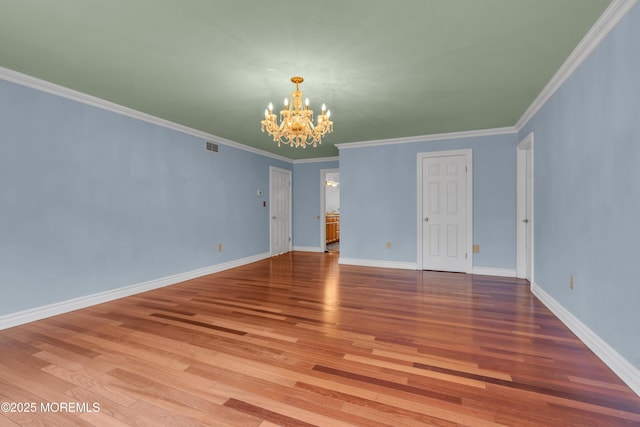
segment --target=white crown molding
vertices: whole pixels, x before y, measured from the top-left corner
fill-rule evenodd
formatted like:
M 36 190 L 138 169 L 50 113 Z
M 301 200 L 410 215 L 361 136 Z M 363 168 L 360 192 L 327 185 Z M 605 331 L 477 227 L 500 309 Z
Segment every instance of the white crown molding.
M 27 323 L 76 310 L 98 304 L 159 288 L 179 283 L 184 281 L 252 263 L 270 257 L 269 252 L 260 254 L 207 267 L 183 273 L 115 289 L 43 306 L 6 315 L 0 317 L 0 330 L 5 329 Z
M 417 270 L 417 263 L 391 261 L 377 260 L 360 259 L 339 257 L 339 264 L 361 266 L 369 267 L 386 268 L 400 269 L 411 270 Z
M 477 137 L 502 135 L 509 134 L 517 134 L 516 127 L 499 128 L 476 130 L 456 132 L 436 134 L 397 138 L 377 140 L 363 141 L 349 143 L 335 144 L 339 150 L 346 149 L 389 145 L 406 144 L 420 142 L 431 142 L 443 140 Z
M 537 97 L 517 122 L 515 126 L 518 132 L 523 128 L 562 85 L 595 49 L 608 34 L 632 8 L 639 0 L 613 0 L 611 3 L 553 76 Z
M 324 157 L 305 159 L 293 160 L 293 164 L 317 163 L 333 161 L 339 161 L 339 157 L 335 156 L 331 157 Z
M 623 381 L 640 397 L 640 371 L 622 356 L 587 326 L 578 319 L 538 285 L 534 282 L 531 286 L 532 293 L 551 311 L 590 349 Z
M 423 142 L 428 142 L 451 139 L 500 135 L 518 133 L 580 65 L 606 36 L 633 7 L 639 0 L 613 0 L 582 40 L 569 56 L 513 127 L 509 127 L 436 134 L 417 136 L 336 144 L 339 150 L 343 149 Z M 191 135 L 274 159 L 290 163 L 307 163 L 327 161 L 335 159 L 334 157 L 296 160 L 252 147 L 169 121 L 58 85 L 2 67 L 0 67 L 0 78 L 12 82 L 114 112 L 128 116 Z
M 0 66 L 0 79 L 45 92 L 109 111 L 127 116 L 203 139 L 216 143 L 246 151 L 263 156 L 290 163 L 293 163 L 292 159 L 256 148 L 252 147 L 230 140 L 157 117 L 90 95 L 6 68 Z

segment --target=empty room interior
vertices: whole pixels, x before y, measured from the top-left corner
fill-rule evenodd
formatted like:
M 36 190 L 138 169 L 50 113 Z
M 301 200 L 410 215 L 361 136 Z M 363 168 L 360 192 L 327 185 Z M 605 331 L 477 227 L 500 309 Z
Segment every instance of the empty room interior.
M 0 0 L 0 425 L 95 426 L 640 426 L 640 282 L 634 250 L 640 240 L 640 11 L 637 0 L 334 0 L 318 3 L 283 0 L 268 2 L 208 0 L 55 1 Z

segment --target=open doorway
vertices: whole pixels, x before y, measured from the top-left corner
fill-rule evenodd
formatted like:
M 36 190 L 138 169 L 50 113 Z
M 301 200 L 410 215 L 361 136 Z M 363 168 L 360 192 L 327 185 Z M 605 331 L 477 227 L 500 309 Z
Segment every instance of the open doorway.
M 325 252 L 339 252 L 340 248 L 340 175 L 338 169 L 323 169 L 321 172 L 321 211 L 320 220 L 321 228 L 320 232 L 321 236 L 321 246 Z

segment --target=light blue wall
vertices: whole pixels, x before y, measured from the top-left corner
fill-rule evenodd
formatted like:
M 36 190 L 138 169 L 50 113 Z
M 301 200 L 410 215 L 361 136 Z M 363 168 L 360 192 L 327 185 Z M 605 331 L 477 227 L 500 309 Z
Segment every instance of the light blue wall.
M 216 154 L 204 150 L 202 139 L 47 93 L 0 80 L 0 289 L 0 316 L 6 314 L 117 288 L 259 254 L 269 252 L 269 216 L 256 192 L 261 189 L 268 201 L 269 165 L 291 169 L 291 164 L 222 145 Z M 217 244 L 223 244 L 223 252 L 217 252 Z
M 535 282 L 636 367 L 640 370 L 640 288 L 638 276 L 638 246 L 640 242 L 640 6 L 636 5 L 629 13 L 523 129 L 520 137 L 534 131 L 535 239 Z M 575 290 L 569 290 L 570 274 L 575 275 Z
M 517 134 L 512 134 L 356 148 L 344 148 L 340 150 L 341 208 L 341 257 L 357 259 L 417 263 L 417 154 L 422 152 L 441 151 L 472 148 L 473 152 L 473 242 L 480 245 L 480 253 L 474 254 L 473 267 L 515 269 L 516 148 Z M 386 242 L 392 242 L 392 249 L 386 249 Z
M 317 217 L 320 213 L 321 202 L 320 195 L 320 170 L 338 168 L 338 160 L 332 160 L 328 161 L 307 163 L 295 163 L 293 169 L 293 197 L 294 202 L 293 207 L 293 239 L 295 247 L 315 248 L 320 249 L 320 223 Z

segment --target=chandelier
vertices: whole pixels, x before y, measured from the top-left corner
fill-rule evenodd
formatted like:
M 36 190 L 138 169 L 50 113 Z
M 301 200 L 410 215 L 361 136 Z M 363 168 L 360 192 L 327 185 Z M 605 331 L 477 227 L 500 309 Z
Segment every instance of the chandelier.
M 305 80 L 301 77 L 296 76 L 290 79 L 296 86 L 295 91 L 291 93 L 291 101 L 286 97 L 284 101 L 284 109 L 280 111 L 280 115 L 279 120 L 273 112 L 273 104 L 269 103 L 268 109 L 265 110 L 265 116 L 261 123 L 262 132 L 267 132 L 278 144 L 278 148 L 282 144 L 289 145 L 292 147 L 300 147 L 305 148 L 309 145 L 315 147 L 322 142 L 321 138 L 326 134 L 333 131 L 333 123 L 330 119 L 330 111 L 326 109 L 325 104 L 322 104 L 322 109 L 321 114 L 317 116 L 317 122 L 314 126 L 313 110 L 309 110 L 309 100 L 307 97 L 303 107 L 302 98 L 303 93 L 299 91 L 298 85 Z

